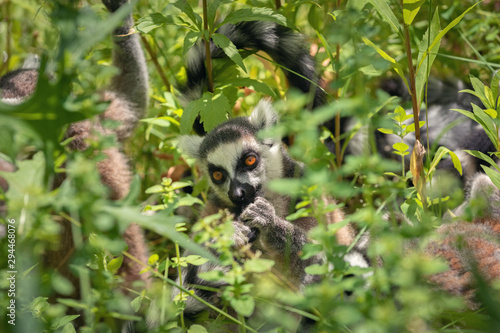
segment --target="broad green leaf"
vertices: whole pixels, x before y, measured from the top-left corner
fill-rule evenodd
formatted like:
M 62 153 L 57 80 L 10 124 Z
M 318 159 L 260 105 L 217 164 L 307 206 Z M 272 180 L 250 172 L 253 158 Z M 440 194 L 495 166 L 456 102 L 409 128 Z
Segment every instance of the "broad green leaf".
M 471 75 L 470 76 L 470 80 L 474 90 L 475 94 L 487 108 L 491 107 L 488 102 L 488 100 L 485 94 L 485 85 L 477 78 Z
M 369 1 L 378 12 L 386 23 L 388 23 L 395 32 L 402 36 L 401 28 L 398 20 L 391 9 L 389 5 L 389 2 L 385 0 L 369 0 Z
M 436 43 L 432 49 L 427 49 L 428 46 L 430 46 L 430 40 L 434 40 L 439 32 L 440 28 L 439 12 L 437 7 L 431 22 L 419 46 L 419 51 L 418 58 L 417 62 L 419 63 L 426 51 L 429 55 L 427 61 L 423 62 L 422 65 L 417 68 L 417 72 L 415 80 L 415 84 L 418 103 L 421 104 L 423 99 L 423 92 L 424 88 L 429 76 L 432 65 L 439 51 L 440 45 L 440 40 Z
M 157 254 L 152 254 L 148 259 L 148 265 L 153 265 L 158 262 L 159 258 L 159 255 Z
M 61 333 L 76 333 L 76 331 L 73 325 L 74 324 L 68 323 L 62 328 Z
M 248 317 L 248 316 L 252 315 L 253 312 L 255 307 L 255 302 L 253 298 L 249 295 L 242 295 L 237 299 L 232 299 L 230 300 L 230 304 L 237 313 L 244 316 Z
M 227 120 L 227 116 L 231 111 L 231 106 L 227 98 L 221 93 L 215 93 L 212 98 L 204 100 L 203 105 L 200 111 L 201 121 L 203 122 L 204 128 L 207 132 L 209 132 L 218 125 L 223 122 Z M 211 96 L 213 94 L 207 93 Z
M 466 152 L 471 155 L 475 157 L 483 160 L 487 162 L 492 166 L 496 168 L 498 172 L 500 172 L 500 168 L 494 160 L 489 156 L 479 151 L 471 150 L 463 150 Z
M 492 96 L 494 102 L 495 100 L 498 103 L 500 103 L 500 99 L 497 101 L 497 99 L 499 95 L 500 75 L 500 71 L 499 73 L 498 71 L 494 73 L 490 84 L 490 88 L 492 92 Z M 495 109 L 499 109 L 499 104 L 495 105 Z
M 377 130 L 382 133 L 387 134 L 396 134 L 393 132 L 395 131 L 391 129 L 379 128 Z
M 204 258 L 198 255 L 190 255 L 185 258 L 187 263 L 197 266 L 199 266 L 209 261 L 209 259 Z
M 405 127 L 404 126 L 403 136 L 405 136 L 410 133 L 415 132 L 415 124 L 413 123 L 409 125 Z M 419 128 L 421 128 L 425 125 L 425 121 L 419 121 Z
M 451 151 L 449 151 L 449 154 L 452 160 L 453 164 L 455 168 L 459 173 L 461 176 L 462 174 L 462 166 L 460 161 L 458 157 L 455 152 Z
M 236 47 L 229 39 L 229 38 L 224 35 L 217 33 L 212 34 L 212 39 L 215 44 L 222 49 L 227 56 L 239 67 L 244 71 L 247 72 L 246 68 L 243 62 L 243 60 Z
M 448 154 L 451 158 L 455 168 L 456 168 L 458 172 L 462 175 L 462 168 L 460 160 L 459 160 L 457 155 L 452 151 L 445 147 L 441 146 L 442 147 L 439 147 L 429 167 L 428 174 L 431 174 L 436 168 L 438 164 L 445 155 Z
M 481 165 L 481 166 L 485 172 L 490 178 L 494 185 L 499 189 L 500 189 L 500 173 L 484 165 Z
M 323 250 L 323 246 L 320 244 L 308 243 L 303 246 L 301 257 L 302 260 L 305 260 L 314 256 L 321 252 Z
M 275 264 L 273 260 L 263 259 L 251 259 L 253 260 L 249 260 L 244 263 L 244 267 L 247 272 L 260 273 L 270 270 L 274 265 Z
M 207 329 L 203 326 L 195 324 L 190 326 L 187 332 L 190 333 L 208 333 Z
M 54 324 L 52 326 L 53 329 L 56 329 L 62 327 L 66 325 L 72 321 L 81 316 L 79 315 L 68 315 L 56 320 Z
M 483 109 L 476 105 L 472 103 L 473 111 L 477 122 L 480 123 L 483 128 L 488 136 L 495 147 L 499 147 L 498 140 L 499 140 L 497 131 L 493 122 L 491 118 L 485 113 Z
M 236 78 L 232 79 L 224 80 L 224 82 L 230 85 L 237 87 L 241 87 L 241 86 L 254 88 L 254 90 L 258 92 L 272 97 L 273 98 L 278 98 L 274 90 L 271 89 L 268 85 L 256 80 L 249 78 Z
M 429 54 L 429 50 L 433 50 L 436 44 L 440 43 L 441 40 L 444 35 L 461 21 L 466 14 L 471 10 L 478 4 L 481 2 L 477 2 L 471 6 L 449 24 L 435 37 L 428 49 L 424 54 L 418 65 L 420 68 L 423 62 Z
M 219 281 L 223 279 L 224 278 L 224 274 L 222 271 L 218 270 L 212 270 L 214 271 L 202 272 L 198 274 L 200 278 L 201 278 L 208 281 Z
M 409 91 L 409 86 L 408 82 L 404 73 L 403 67 L 394 59 L 381 49 L 365 37 L 362 37 L 363 42 L 367 45 L 371 47 L 384 59 L 390 62 L 392 67 L 404 82 Z
M 315 265 L 311 265 L 305 268 L 305 272 L 308 274 L 315 275 L 322 275 L 328 273 L 328 266 L 326 265 L 313 264 Z
M 163 186 L 159 185 L 155 185 L 151 187 L 147 189 L 146 189 L 145 193 L 147 194 L 160 193 L 166 192 Z
M 203 32 L 199 31 L 189 31 L 184 39 L 183 48 L 183 55 L 184 57 L 193 46 L 201 37 Z
M 413 21 L 419 11 L 421 7 L 425 2 L 425 0 L 403 0 L 403 13 L 404 23 L 409 26 Z
M 498 114 L 496 110 L 492 109 L 487 109 L 483 111 L 492 118 L 494 119 L 497 118 Z
M 262 7 L 254 7 L 252 8 L 246 8 L 237 10 L 230 13 L 218 26 L 218 27 L 228 23 L 234 24 L 239 22 L 248 21 L 269 21 L 277 23 L 286 26 L 286 19 L 283 15 L 276 13 L 272 10 L 268 8 Z
M 141 306 L 142 301 L 143 297 L 141 296 L 139 296 L 135 298 L 130 302 L 132 309 L 133 307 L 134 312 L 138 312 Z
M 198 29 L 196 30 L 201 30 L 201 25 L 202 21 L 200 16 L 196 13 L 194 12 L 192 8 L 186 0 L 178 0 L 173 3 L 175 7 L 179 9 L 182 13 L 186 14 L 191 21 L 193 25 Z
M 392 147 L 396 151 L 392 152 L 400 156 L 405 156 L 409 154 L 408 150 L 409 148 L 410 147 L 406 144 L 402 142 L 397 142 L 399 143 L 395 143 Z
M 155 12 L 140 18 L 137 22 L 135 26 L 138 31 L 146 34 L 157 28 L 158 28 L 164 25 L 175 24 L 171 16 L 165 16 L 159 12 Z

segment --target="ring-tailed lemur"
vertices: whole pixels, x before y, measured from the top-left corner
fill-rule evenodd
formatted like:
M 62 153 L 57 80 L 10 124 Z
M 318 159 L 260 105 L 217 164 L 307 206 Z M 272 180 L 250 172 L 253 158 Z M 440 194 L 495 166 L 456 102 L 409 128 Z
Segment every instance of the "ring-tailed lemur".
M 300 259 L 300 252 L 307 239 L 307 232 L 318 224 L 313 217 L 300 218 L 292 223 L 284 218 L 294 210 L 293 198 L 268 191 L 267 185 L 272 179 L 301 177 L 303 166 L 290 157 L 279 139 L 268 137 L 260 140 L 256 135 L 260 130 L 274 126 L 278 119 L 269 101 L 263 99 L 254 109 L 251 116 L 231 119 L 215 128 L 204 137 L 194 136 L 180 136 L 179 146 L 186 154 L 197 159 L 210 182 L 211 196 L 202 214 L 204 216 L 216 213 L 221 209 L 227 209 L 234 215 L 235 241 L 240 246 L 250 241 L 254 250 L 259 250 L 275 261 L 278 267 L 299 287 L 314 281 L 315 277 L 305 273 L 305 267 L 321 261 L 321 254 L 305 260 Z M 310 82 L 318 82 L 314 61 L 306 47 L 303 36 L 287 28 L 271 22 L 252 21 L 222 26 L 217 32 L 224 34 L 238 47 L 265 51 L 280 65 L 285 66 L 285 73 L 291 85 L 307 93 L 314 90 L 313 108 L 322 105 L 325 99 L 324 92 Z M 180 87 L 184 101 L 200 98 L 207 85 L 204 48 L 198 44 L 190 51 L 187 67 L 187 82 Z M 184 273 L 183 285 L 207 285 L 217 288 L 223 284 L 201 280 L 197 272 L 214 268 L 208 263 L 202 266 L 189 266 Z M 337 233 L 338 243 L 349 245 L 354 239 L 354 229 L 349 224 Z M 189 297 L 184 313 L 192 314 L 204 309 L 203 304 Z M 218 293 L 196 290 L 196 294 L 217 305 L 219 301 Z M 343 213 L 338 209 L 327 215 L 328 224 L 343 220 Z M 221 49 L 211 44 L 211 54 L 213 58 L 225 56 Z M 290 263 L 286 269 L 282 264 L 286 262 Z M 285 258 L 287 252 L 290 258 Z
M 201 216 L 217 213 L 221 209 L 228 209 L 234 216 L 235 240 L 242 244 L 252 241 L 252 249 L 261 251 L 264 255 L 274 260 L 277 266 L 299 287 L 314 281 L 315 277 L 305 273 L 304 268 L 312 264 L 321 262 L 321 255 L 317 255 L 305 260 L 300 259 L 300 251 L 308 239 L 307 232 L 319 223 L 313 217 L 302 217 L 291 223 L 285 219 L 294 210 L 292 198 L 271 192 L 266 186 L 272 179 L 301 177 L 304 167 L 288 155 L 280 139 L 268 137 L 260 139 L 257 135 L 259 131 L 272 126 L 276 123 L 277 117 L 270 103 L 265 100 L 261 100 L 250 116 L 231 119 L 219 125 L 204 137 L 194 136 L 180 136 L 179 143 L 181 150 L 198 161 L 203 171 L 208 177 L 212 193 Z M 192 285 L 204 285 L 217 288 L 224 284 L 217 282 L 208 282 L 198 277 L 197 272 L 213 269 L 211 262 L 201 266 L 190 266 L 185 270 L 183 284 L 188 288 Z M 354 240 L 355 232 L 350 224 L 337 231 L 338 244 L 349 245 Z M 203 310 L 204 305 L 190 297 L 184 313 L 191 314 Z M 339 222 L 344 218 L 342 212 L 338 209 L 326 215 L 327 224 Z M 217 293 L 196 290 L 197 294 L 215 304 L 219 301 Z M 289 263 L 288 268 L 283 267 L 285 262 Z
M 139 37 L 135 34 L 129 34 L 129 30 L 133 25 L 132 15 L 128 15 L 122 25 L 114 30 L 113 64 L 121 71 L 112 80 L 109 89 L 102 94 L 103 99 L 110 102 L 105 112 L 96 119 L 82 121 L 71 125 L 66 132 L 66 138 L 74 138 L 70 145 L 72 149 L 83 150 L 88 148 L 87 139 L 95 132 L 106 134 L 111 131 L 115 132 L 118 140 L 122 142 L 129 136 L 146 110 L 148 103 L 148 74 L 144 55 L 140 43 Z M 104 151 L 106 158 L 98 163 L 98 169 L 103 183 L 110 188 L 110 199 L 117 200 L 124 198 L 128 193 L 130 187 L 132 174 L 128 164 L 128 160 L 118 146 Z M 28 66 L 8 73 L 0 79 L 0 95 L 3 102 L 14 104 L 20 103 L 32 95 L 36 88 L 38 77 L 38 70 Z M 46 255 L 45 261 L 49 267 L 59 267 L 60 273 L 75 283 L 77 280 L 69 270 L 68 263 L 60 263 L 74 247 L 70 224 L 67 220 L 62 226 L 59 249 Z M 139 226 L 132 223 L 123 234 L 124 239 L 129 247 L 129 252 L 145 263 L 148 257 L 142 233 Z M 125 257 L 120 270 L 126 281 L 126 285 L 130 288 L 133 281 L 142 280 L 147 283 L 146 275 L 140 273 L 142 266 Z M 127 0 L 102 0 L 104 4 L 110 12 L 114 12 L 123 5 L 127 3 Z M 114 130 L 106 129 L 102 126 L 103 121 L 109 119 L 119 122 L 120 126 Z M 0 165 L 3 171 L 13 171 L 12 165 L 6 166 L 3 161 Z M 2 188 L 7 187 L 0 181 Z
M 477 309 L 482 302 L 477 296 L 477 274 L 489 284 L 496 280 L 500 280 L 500 246 L 499 242 L 500 236 L 500 190 L 496 187 L 488 176 L 484 174 L 476 174 L 471 186 L 468 200 L 454 212 L 458 216 L 463 215 L 466 207 L 473 201 L 477 204 L 482 203 L 481 215 L 474 218 L 472 222 L 461 220 L 451 223 L 444 223 L 437 231 L 438 237 L 430 242 L 424 251 L 429 255 L 443 259 L 449 265 L 449 269 L 441 273 L 430 276 L 430 282 L 437 285 L 440 289 L 465 298 L 470 309 Z

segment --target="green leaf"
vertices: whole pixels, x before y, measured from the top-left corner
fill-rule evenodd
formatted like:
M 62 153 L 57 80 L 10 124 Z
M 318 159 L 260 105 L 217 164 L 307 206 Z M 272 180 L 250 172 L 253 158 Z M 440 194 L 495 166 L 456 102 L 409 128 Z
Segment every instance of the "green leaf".
M 214 44 L 221 48 L 228 57 L 239 67 L 245 72 L 247 72 L 246 68 L 243 62 L 243 60 L 236 47 L 229 38 L 224 35 L 217 33 L 212 33 L 212 39 Z
M 201 38 L 202 34 L 202 32 L 200 31 L 189 31 L 184 39 L 183 50 L 183 56 L 186 56 L 187 53 L 197 41 Z
M 138 312 L 141 306 L 142 301 L 143 297 L 141 296 L 139 296 L 130 302 L 131 306 L 134 310 L 134 312 Z
M 425 0 L 403 0 L 403 13 L 404 23 L 409 26 L 413 21 L 419 11 L 421 7 L 425 2 Z
M 148 259 L 148 265 L 153 265 L 159 261 L 159 255 L 157 254 L 152 254 Z
M 155 185 L 151 187 L 147 189 L 146 189 L 145 193 L 147 194 L 160 193 L 164 193 L 165 191 L 164 187 L 160 185 Z
M 230 79 L 224 80 L 225 83 L 232 86 L 241 87 L 241 86 L 254 88 L 253 89 L 256 91 L 263 94 L 270 96 L 274 99 L 275 98 L 277 99 L 278 97 L 275 92 L 275 91 L 270 88 L 269 85 L 263 83 L 259 81 L 249 78 L 236 78 L 234 79 Z
M 203 326 L 195 324 L 193 325 L 191 325 L 188 330 L 188 333 L 208 333 L 207 329 Z
M 116 274 L 121 266 L 123 262 L 123 256 L 119 256 L 119 257 L 112 259 L 107 265 L 107 270 L 113 274 Z
M 239 22 L 248 21 L 269 21 L 277 23 L 286 26 L 286 19 L 283 15 L 276 13 L 272 10 L 268 8 L 262 7 L 255 7 L 251 8 L 246 8 L 233 11 L 217 26 L 219 27 L 227 23 L 231 23 L 234 24 Z
M 408 150 L 409 148 L 410 147 L 406 144 L 402 142 L 397 142 L 399 143 L 395 143 L 392 147 L 396 151 L 392 152 L 400 156 L 405 156 L 409 154 Z
M 408 82 L 404 73 L 404 70 L 401 64 L 397 63 L 395 59 L 390 56 L 385 52 L 365 37 L 362 37 L 363 42 L 368 46 L 372 47 L 382 58 L 390 62 L 391 66 L 404 82 L 409 91 L 410 90 Z
M 378 128 L 377 130 L 382 133 L 387 134 L 395 134 L 393 130 L 392 129 Z
M 249 295 L 243 295 L 236 299 L 232 299 L 230 300 L 230 304 L 237 313 L 241 315 L 246 317 L 251 316 L 253 312 L 255 307 L 255 302 L 253 298 Z
M 73 325 L 74 324 L 68 323 L 62 328 L 61 333 L 76 333 L 76 331 Z
M 381 16 L 384 21 L 390 25 L 393 30 L 401 36 L 402 36 L 401 28 L 398 20 L 391 9 L 389 5 L 389 2 L 385 0 L 369 0 L 369 1 Z
M 445 147 L 441 146 L 442 147 L 439 147 L 429 167 L 428 174 L 431 174 L 436 168 L 438 164 L 445 155 L 448 154 L 451 158 L 455 168 L 456 168 L 458 172 L 462 175 L 462 168 L 460 160 L 459 160 L 457 155 L 452 151 Z
M 231 111 L 231 107 L 227 98 L 220 92 L 213 95 L 210 93 L 205 93 L 212 98 L 206 98 L 203 102 L 203 106 L 200 111 L 201 120 L 204 125 L 204 129 L 209 132 L 218 125 L 223 122 L 227 120 L 227 116 Z
M 202 272 L 198 274 L 200 278 L 201 278 L 208 281 L 219 281 L 223 279 L 224 278 L 224 274 L 222 271 L 218 270 L 212 270 L 214 271 Z
M 173 3 L 175 7 L 179 9 L 182 13 L 186 14 L 193 24 L 197 29 L 197 30 L 201 30 L 201 23 L 202 21 L 200 16 L 194 12 L 192 8 L 186 0 L 178 0 Z
M 499 189 L 500 189 L 500 173 L 484 165 L 481 165 L 481 166 L 485 172 L 490 178 L 494 185 Z
M 434 39 L 428 49 L 424 54 L 418 65 L 418 68 L 420 68 L 423 62 L 429 54 L 429 50 L 433 50 L 436 44 L 440 43 L 441 40 L 444 35 L 462 20 L 464 16 L 478 4 L 482 2 L 477 2 L 471 6 L 458 17 L 455 19 L 438 34 Z
M 323 265 L 316 264 L 306 267 L 305 271 L 307 274 L 316 275 L 323 275 L 327 273 L 328 273 L 328 267 L 327 265 Z
M 79 317 L 81 316 L 79 315 L 67 315 L 55 321 L 52 326 L 52 329 L 57 329 L 61 327 L 65 326 L 69 324 L 72 327 L 74 332 L 74 328 L 72 324 L 69 323 Z
M 247 272 L 257 273 L 261 273 L 270 270 L 274 265 L 275 264 L 273 260 L 263 259 L 251 259 L 253 260 L 248 260 L 244 263 L 244 267 Z
M 170 16 L 165 16 L 159 12 L 155 12 L 140 18 L 137 22 L 135 26 L 137 30 L 143 33 L 148 33 L 155 29 L 160 27 L 166 25 L 174 24 L 173 18 Z
M 190 255 L 186 257 L 185 258 L 186 262 L 193 265 L 198 266 L 199 266 L 209 261 L 209 260 L 198 255 Z
M 417 62 L 419 63 L 426 51 L 429 55 L 427 61 L 423 62 L 422 65 L 417 68 L 416 81 L 415 85 L 418 102 L 421 105 L 423 98 L 423 92 L 424 88 L 429 76 L 432 65 L 439 51 L 440 45 L 440 40 L 436 43 L 432 49 L 427 49 L 428 46 L 430 46 L 430 41 L 435 39 L 440 29 L 440 25 L 439 12 L 437 7 L 436 9 L 431 22 L 419 46 L 419 51 L 418 58 Z
M 200 99 L 190 102 L 185 109 L 181 119 L 180 128 L 182 134 L 186 134 L 190 131 L 197 116 L 200 115 L 201 122 L 202 122 L 206 131 L 208 132 L 221 123 L 227 120 L 227 114 L 232 110 L 228 100 L 221 92 L 215 93 L 205 92 Z
M 499 173 L 500 171 L 500 166 L 489 156 L 479 151 L 471 150 L 463 150 L 466 152 L 471 155 L 475 157 L 483 160 L 487 162 L 492 166 L 496 168 Z
M 471 75 L 470 76 L 470 80 L 474 90 L 475 94 L 481 101 L 485 106 L 488 106 L 488 100 L 485 94 L 485 85 L 477 78 Z

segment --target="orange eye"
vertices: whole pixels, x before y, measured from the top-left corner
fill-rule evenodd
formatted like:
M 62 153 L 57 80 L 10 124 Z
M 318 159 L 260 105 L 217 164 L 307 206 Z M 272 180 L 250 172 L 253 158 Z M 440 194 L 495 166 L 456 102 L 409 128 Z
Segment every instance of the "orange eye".
M 212 176 L 215 181 L 221 181 L 223 179 L 223 175 L 222 172 L 218 171 L 214 171 L 216 172 L 213 172 Z
M 256 161 L 256 157 L 252 155 L 248 156 L 245 160 L 246 167 L 247 166 L 252 166 L 254 165 Z

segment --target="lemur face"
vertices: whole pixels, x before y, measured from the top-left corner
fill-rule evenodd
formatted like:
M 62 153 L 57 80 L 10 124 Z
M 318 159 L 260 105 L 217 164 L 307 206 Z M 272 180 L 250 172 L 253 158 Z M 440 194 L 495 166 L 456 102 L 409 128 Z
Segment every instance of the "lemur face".
M 264 101 L 257 106 L 251 116 L 232 119 L 218 126 L 203 138 L 195 136 L 185 136 L 180 138 L 180 147 L 189 155 L 198 159 L 204 172 L 208 177 L 214 193 L 225 205 L 238 211 L 254 201 L 256 197 L 265 195 L 265 184 L 271 179 L 281 177 L 282 171 L 281 140 L 260 139 L 256 136 L 258 131 L 275 123 L 276 117 L 269 103 Z

